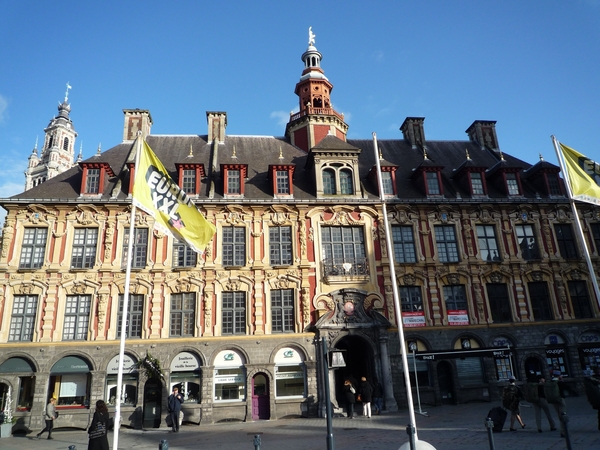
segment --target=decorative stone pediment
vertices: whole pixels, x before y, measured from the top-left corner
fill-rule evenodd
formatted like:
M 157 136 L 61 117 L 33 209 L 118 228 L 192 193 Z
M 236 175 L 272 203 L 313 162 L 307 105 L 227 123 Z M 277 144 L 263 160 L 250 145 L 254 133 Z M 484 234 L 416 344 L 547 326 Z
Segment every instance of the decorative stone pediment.
M 329 294 L 327 299 L 323 298 L 317 299 L 317 306 L 322 309 L 326 308 L 326 313 L 316 322 L 316 328 L 320 329 L 335 328 L 369 328 L 382 326 L 386 327 L 390 325 L 389 321 L 381 314 L 374 310 L 366 311 L 366 302 L 370 305 L 376 303 L 363 292 L 355 289 L 342 289 Z

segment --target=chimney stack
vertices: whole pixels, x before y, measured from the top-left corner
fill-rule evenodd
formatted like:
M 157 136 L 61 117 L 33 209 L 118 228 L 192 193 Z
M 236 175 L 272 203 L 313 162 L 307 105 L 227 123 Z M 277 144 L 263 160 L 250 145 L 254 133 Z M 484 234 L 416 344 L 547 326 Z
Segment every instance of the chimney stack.
M 123 141 L 132 141 L 136 139 L 138 131 L 140 130 L 144 139 L 151 133 L 152 119 L 149 110 L 131 109 L 124 109 L 123 111 L 125 115 L 124 126 Z
M 490 121 L 476 120 L 466 131 L 471 141 L 476 143 L 480 146 L 482 150 L 486 148 L 498 152 L 499 148 L 495 125 L 496 125 L 496 121 Z
M 402 131 L 404 139 L 410 142 L 413 149 L 421 148 L 425 148 L 425 143 L 424 122 L 425 118 L 419 117 L 407 117 L 399 129 Z
M 208 133 L 208 142 L 210 143 L 215 140 L 219 143 L 224 143 L 225 137 L 225 132 L 227 124 L 227 112 L 215 112 L 207 111 Z

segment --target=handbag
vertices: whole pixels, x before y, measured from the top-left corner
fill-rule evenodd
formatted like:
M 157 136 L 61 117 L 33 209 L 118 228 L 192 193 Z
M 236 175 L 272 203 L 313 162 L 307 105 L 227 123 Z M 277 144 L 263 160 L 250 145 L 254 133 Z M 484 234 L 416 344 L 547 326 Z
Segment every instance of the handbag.
M 100 422 L 99 421 L 96 425 L 96 429 L 88 433 L 89 435 L 89 439 L 95 439 L 104 436 L 106 433 L 106 427 L 104 423 Z
M 361 396 L 362 395 L 358 394 L 357 399 L 358 402 L 361 402 L 362 401 Z
M 59 414 L 58 410 L 57 412 L 56 410 L 55 413 L 54 417 L 57 418 L 58 418 Z

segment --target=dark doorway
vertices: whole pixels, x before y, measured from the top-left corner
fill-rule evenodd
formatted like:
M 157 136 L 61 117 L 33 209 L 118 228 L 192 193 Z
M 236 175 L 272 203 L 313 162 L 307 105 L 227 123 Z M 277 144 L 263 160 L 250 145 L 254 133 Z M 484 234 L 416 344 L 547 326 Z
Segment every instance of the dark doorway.
M 262 373 L 257 373 L 252 380 L 252 420 L 270 420 L 270 407 L 269 388 L 268 379 L 266 375 Z
M 337 403 L 341 407 L 345 405 L 344 382 L 347 378 L 351 381 L 355 387 L 358 387 L 361 377 L 366 377 L 370 382 L 376 375 L 375 370 L 374 357 L 372 348 L 363 338 L 355 336 L 346 336 L 337 343 L 335 348 L 341 350 L 346 366 L 335 370 L 335 395 Z
M 145 384 L 144 391 L 143 418 L 143 428 L 160 428 L 161 418 L 162 383 L 159 381 L 152 380 L 148 380 Z
M 525 369 L 527 381 L 532 382 L 536 382 L 539 376 L 543 376 L 543 368 L 542 364 L 539 359 L 534 357 L 530 357 L 525 360 Z
M 440 392 L 441 404 L 456 404 L 453 379 L 452 369 L 452 365 L 447 361 L 442 361 L 438 363 L 437 368 L 438 383 Z

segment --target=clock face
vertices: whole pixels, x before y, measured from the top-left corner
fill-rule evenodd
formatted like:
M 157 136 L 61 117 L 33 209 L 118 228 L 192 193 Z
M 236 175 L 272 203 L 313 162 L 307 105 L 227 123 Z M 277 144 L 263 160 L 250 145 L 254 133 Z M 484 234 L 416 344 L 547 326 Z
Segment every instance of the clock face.
M 351 301 L 346 301 L 343 308 L 346 315 L 348 316 L 352 316 L 354 313 L 354 303 Z

